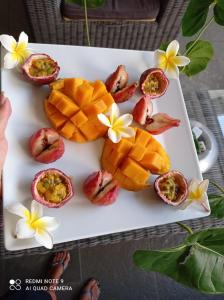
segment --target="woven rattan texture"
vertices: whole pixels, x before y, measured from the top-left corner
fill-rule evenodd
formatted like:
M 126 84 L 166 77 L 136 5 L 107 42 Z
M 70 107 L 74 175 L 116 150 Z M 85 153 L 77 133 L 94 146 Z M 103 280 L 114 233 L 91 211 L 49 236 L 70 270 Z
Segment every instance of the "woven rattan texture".
M 160 12 L 156 22 L 138 21 L 106 21 L 94 21 L 89 20 L 91 46 L 117 48 L 145 50 L 153 50 L 159 47 L 162 42 L 170 41 L 176 37 L 180 28 L 181 18 L 185 10 L 188 0 L 161 0 L 160 6 L 161 6 Z M 64 20 L 61 14 L 60 8 L 61 4 L 61 0 L 25 0 L 30 23 L 32 27 L 35 42 L 40 43 L 66 44 L 75 45 L 87 45 L 86 40 L 85 22 L 81 20 Z
M 211 100 L 207 92 L 200 92 L 196 94 L 192 92 L 185 95 L 185 100 L 188 112 L 189 118 L 199 121 L 206 125 L 215 134 L 219 148 L 219 156 L 218 160 L 211 170 L 204 175 L 204 177 L 217 182 L 223 186 L 224 184 L 224 151 L 222 146 L 223 142 L 223 137 L 217 119 L 217 115 L 224 113 L 224 109 L 219 100 Z M 156 237 L 174 233 L 181 232 L 182 230 L 176 223 L 131 231 L 92 238 L 69 242 L 55 245 L 53 251 L 59 251 L 65 249 L 72 249 L 76 247 L 88 247 L 98 245 L 103 245 L 115 243 L 122 241 L 134 240 L 156 236 Z M 5 250 L 4 245 L 3 220 L 2 215 L 2 210 L 1 208 L 0 221 L 0 255 L 6 258 L 20 256 L 26 254 L 42 254 L 50 252 L 42 247 L 18 251 L 9 251 Z M 193 230 L 197 230 L 212 227 L 219 227 L 224 226 L 224 221 L 216 219 L 212 217 L 207 217 L 205 218 L 191 220 L 186 222 Z

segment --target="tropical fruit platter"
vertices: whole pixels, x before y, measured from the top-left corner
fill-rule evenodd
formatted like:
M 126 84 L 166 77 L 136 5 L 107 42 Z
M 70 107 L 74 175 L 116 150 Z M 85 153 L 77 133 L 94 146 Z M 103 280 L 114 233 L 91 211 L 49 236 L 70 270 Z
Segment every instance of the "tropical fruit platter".
M 4 170 L 4 177 L 5 235 L 6 247 L 10 250 L 37 247 L 39 240 L 14 238 L 12 234 L 17 221 L 12 214 L 13 209 L 7 208 L 14 205 L 15 200 L 26 206 L 32 201 L 31 208 L 39 204 L 45 212 L 60 223 L 60 227 L 54 234 L 55 243 L 135 229 L 205 216 L 209 211 L 194 203 L 189 206 L 189 184 L 192 179 L 202 179 L 197 160 L 179 79 L 171 79 L 159 68 L 153 65 L 153 52 L 69 46 L 32 44 L 34 52 L 23 64 L 20 72 L 2 70 L 2 87 L 12 103 L 12 116 L 7 133 L 9 142 L 9 153 Z

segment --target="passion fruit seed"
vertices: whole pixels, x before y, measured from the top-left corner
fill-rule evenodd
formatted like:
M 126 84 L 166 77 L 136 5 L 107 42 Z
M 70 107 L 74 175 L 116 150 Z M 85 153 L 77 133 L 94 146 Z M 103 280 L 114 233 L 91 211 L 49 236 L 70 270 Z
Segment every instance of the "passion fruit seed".
M 42 59 L 37 59 L 33 61 L 29 69 L 29 72 L 31 76 L 36 77 L 41 77 L 51 75 L 55 70 L 55 64 L 51 59 L 45 58 L 40 58 Z
M 161 193 L 168 199 L 171 201 L 174 201 L 178 199 L 179 193 L 179 187 L 177 183 L 173 177 L 167 177 L 169 178 L 164 178 L 164 180 L 162 180 L 159 186 L 160 186 Z
M 150 75 L 148 81 L 147 79 L 144 85 L 144 89 L 147 94 L 154 93 L 157 91 L 158 91 L 159 87 L 159 81 L 156 76 L 152 75 Z
M 67 186 L 64 181 L 62 177 L 61 178 L 58 174 L 54 174 L 46 173 L 46 174 L 37 184 L 37 190 L 41 197 L 42 197 L 47 201 L 57 203 L 61 202 L 67 196 L 68 192 Z

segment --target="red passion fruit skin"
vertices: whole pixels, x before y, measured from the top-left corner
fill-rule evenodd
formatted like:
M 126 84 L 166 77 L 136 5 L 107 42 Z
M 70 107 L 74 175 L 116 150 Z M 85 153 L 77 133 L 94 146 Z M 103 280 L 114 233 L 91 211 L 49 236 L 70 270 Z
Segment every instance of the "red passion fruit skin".
M 166 91 L 168 87 L 169 83 L 169 81 L 162 69 L 158 68 L 150 68 L 143 72 L 140 78 L 140 89 L 143 94 L 151 97 L 151 99 L 157 98 L 162 96 Z M 151 84 L 151 90 L 146 90 L 148 89 L 150 84 Z
M 65 149 L 63 140 L 59 134 L 54 129 L 50 128 L 41 128 L 30 137 L 29 144 L 30 152 L 33 158 L 37 161 L 41 163 L 51 163 L 57 160 L 62 157 L 63 154 Z
M 60 70 L 60 67 L 59 67 L 57 62 L 52 59 L 49 55 L 45 54 L 31 54 L 24 63 L 22 67 L 22 71 L 24 75 L 25 75 L 27 79 L 35 84 L 39 85 L 43 85 L 48 84 L 54 81 L 57 77 Z M 33 63 L 34 62 L 38 60 L 43 60 L 41 59 L 46 59 L 50 61 L 51 61 L 52 67 L 52 73 L 48 75 L 36 76 L 32 76 L 30 73 L 30 69 Z
M 157 178 L 154 183 L 154 186 L 156 193 L 159 197 L 162 200 L 166 203 L 173 206 L 178 206 L 184 202 L 187 198 L 188 192 L 188 184 L 186 179 L 182 173 L 178 171 L 174 170 L 172 171 L 170 171 L 158 177 Z M 177 191 L 178 195 L 176 200 L 170 200 L 164 193 L 164 191 L 162 191 L 162 183 L 169 178 L 174 178 L 176 183 L 178 187 Z
M 112 174 L 111 174 L 106 171 L 102 171 L 100 170 L 89 175 L 84 182 L 83 187 L 83 191 L 86 196 L 93 204 L 102 205 L 108 205 L 112 204 L 117 200 L 119 191 L 120 189 L 117 181 L 113 179 L 113 178 Z
M 33 199 L 45 206 L 49 207 L 50 208 L 59 208 L 66 204 L 74 195 L 74 192 L 72 184 L 70 177 L 61 171 L 55 168 L 48 168 L 50 169 L 43 170 L 37 173 L 34 178 L 31 187 L 31 191 Z M 65 183 L 67 187 L 67 196 L 59 203 L 50 202 L 44 199 L 39 193 L 37 189 L 37 185 L 39 181 L 43 178 L 44 178 L 47 173 L 51 173 L 56 174 L 62 177 L 65 181 Z

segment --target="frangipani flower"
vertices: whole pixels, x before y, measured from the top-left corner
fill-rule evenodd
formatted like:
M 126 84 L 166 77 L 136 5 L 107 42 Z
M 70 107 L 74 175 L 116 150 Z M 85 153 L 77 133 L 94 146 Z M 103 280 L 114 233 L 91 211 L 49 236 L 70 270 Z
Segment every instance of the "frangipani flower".
M 207 200 L 206 202 L 207 196 L 208 195 L 206 195 L 209 183 L 209 180 L 207 179 L 202 181 L 196 180 L 198 179 L 193 179 L 192 181 L 191 179 L 188 189 L 188 194 L 187 199 L 183 204 L 181 208 L 184 209 L 193 202 L 197 202 L 201 204 L 201 205 L 205 210 L 205 211 L 209 212 L 210 210 L 207 206 Z
M 179 75 L 179 66 L 185 66 L 190 63 L 190 59 L 188 57 L 182 56 L 178 56 L 179 46 L 179 45 L 178 41 L 174 40 L 168 46 L 166 51 L 160 50 L 156 50 L 154 56 L 156 64 L 156 67 L 160 68 L 171 77 L 176 79 Z
M 110 109 L 106 115 L 101 113 L 101 114 L 96 115 L 101 123 L 108 127 L 109 127 L 108 132 L 108 136 L 111 140 L 114 143 L 118 143 L 121 139 L 122 138 L 127 138 L 131 137 L 135 135 L 135 130 L 128 125 L 132 125 L 131 124 L 133 120 L 133 116 L 130 114 L 125 114 L 120 116 L 120 114 L 118 106 L 116 103 L 113 103 Z
M 4 68 L 9 69 L 11 69 L 17 66 L 18 64 L 22 64 L 25 60 L 31 53 L 31 51 L 27 48 L 28 46 L 28 37 L 26 33 L 25 32 L 21 32 L 19 37 L 19 41 L 17 43 L 13 36 L 8 35 L 4 34 L 0 35 L 0 41 L 2 45 L 8 52 L 5 56 L 4 59 Z
M 17 238 L 20 239 L 35 238 L 38 243 L 44 246 L 49 249 L 53 249 L 53 238 L 49 232 L 54 231 L 59 225 L 58 221 L 53 217 L 43 216 L 43 206 L 39 203 L 37 201 L 33 200 L 31 204 L 31 212 L 24 206 L 20 203 L 16 203 L 8 207 L 8 211 L 22 218 L 18 221 L 16 225 L 16 229 L 15 233 Z

